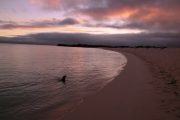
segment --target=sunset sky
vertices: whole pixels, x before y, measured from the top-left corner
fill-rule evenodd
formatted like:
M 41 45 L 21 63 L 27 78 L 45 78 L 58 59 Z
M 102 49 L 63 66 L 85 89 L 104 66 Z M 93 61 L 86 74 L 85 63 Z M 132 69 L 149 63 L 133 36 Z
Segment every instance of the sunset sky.
M 23 35 L 35 33 L 59 32 L 62 33 L 79 33 L 102 34 L 117 34 L 130 33 L 153 32 L 180 32 L 180 0 L 0 0 L 0 36 L 6 36 Z

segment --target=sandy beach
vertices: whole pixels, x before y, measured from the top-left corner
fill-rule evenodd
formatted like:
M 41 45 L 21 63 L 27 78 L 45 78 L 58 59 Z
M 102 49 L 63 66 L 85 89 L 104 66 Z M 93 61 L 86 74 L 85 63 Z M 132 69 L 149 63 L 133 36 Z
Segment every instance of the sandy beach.
M 78 106 L 72 112 L 65 114 L 64 120 L 178 120 L 180 117 L 180 96 L 180 86 L 179 82 L 180 78 L 179 72 L 180 74 L 180 49 L 151 49 L 153 48 L 148 49 L 142 48 L 143 49 L 128 48 L 120 49 L 115 48 L 110 50 L 123 53 L 127 57 L 128 61 L 127 65 L 121 73 L 109 84 L 103 89 L 97 93 L 86 98 L 85 98 L 83 103 Z

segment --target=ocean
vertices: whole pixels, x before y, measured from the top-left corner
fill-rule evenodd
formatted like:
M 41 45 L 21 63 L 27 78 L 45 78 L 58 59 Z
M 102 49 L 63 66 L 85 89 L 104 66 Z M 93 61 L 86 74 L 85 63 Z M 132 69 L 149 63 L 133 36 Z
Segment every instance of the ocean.
M 38 120 L 43 118 L 45 120 L 51 120 L 52 116 L 55 116 L 60 119 L 64 114 L 66 112 L 70 111 L 83 101 L 83 98 L 89 95 L 94 94 L 101 89 L 115 78 L 123 69 L 127 63 L 127 60 L 125 56 L 119 53 L 107 50 L 92 48 L 78 48 L 64 47 L 41 45 L 29 45 L 7 44 L 0 44 L 0 120 Z M 65 83 L 59 81 L 63 75 L 67 76 Z

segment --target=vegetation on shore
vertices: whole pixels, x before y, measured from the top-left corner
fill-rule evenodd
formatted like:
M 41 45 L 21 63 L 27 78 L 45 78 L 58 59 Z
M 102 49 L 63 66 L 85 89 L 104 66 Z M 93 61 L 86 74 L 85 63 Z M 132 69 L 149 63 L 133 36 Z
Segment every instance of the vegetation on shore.
M 99 47 L 103 48 L 101 47 L 110 48 L 159 48 L 164 49 L 168 47 L 160 46 L 140 46 L 142 45 L 138 46 L 115 46 L 101 45 L 95 45 L 81 44 L 70 44 L 72 45 L 68 44 L 58 44 L 57 46 L 72 47 L 78 47 L 93 48 L 101 48 Z

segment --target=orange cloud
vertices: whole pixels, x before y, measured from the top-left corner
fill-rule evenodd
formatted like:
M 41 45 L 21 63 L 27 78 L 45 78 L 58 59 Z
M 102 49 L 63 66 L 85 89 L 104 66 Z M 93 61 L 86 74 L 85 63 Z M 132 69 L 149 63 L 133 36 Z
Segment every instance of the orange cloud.
M 101 19 L 107 20 L 107 18 L 113 21 L 117 21 L 122 20 L 126 22 L 125 26 L 118 26 L 116 27 L 112 25 L 113 27 L 118 28 L 128 27 L 129 28 L 133 28 L 152 29 L 156 29 L 154 30 L 160 29 L 167 30 L 165 29 L 174 30 L 178 30 L 180 27 L 180 16 L 176 14 L 180 11 L 180 9 L 179 8 L 175 9 L 169 9 L 161 7 L 154 6 L 150 6 L 148 7 L 123 7 L 115 9 L 110 9 L 107 11 L 102 12 L 98 12 L 86 11 L 84 15 L 88 15 L 92 17 L 96 20 L 98 20 L 96 19 L 103 20 Z M 127 25 L 129 26 L 126 26 Z
M 108 12 L 108 16 L 111 18 L 116 18 L 127 19 L 138 12 L 138 10 L 137 9 L 129 8 L 124 8 L 122 9 L 121 7 L 121 9 Z

